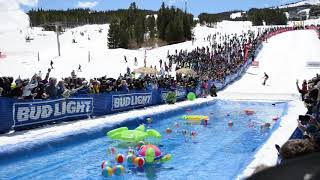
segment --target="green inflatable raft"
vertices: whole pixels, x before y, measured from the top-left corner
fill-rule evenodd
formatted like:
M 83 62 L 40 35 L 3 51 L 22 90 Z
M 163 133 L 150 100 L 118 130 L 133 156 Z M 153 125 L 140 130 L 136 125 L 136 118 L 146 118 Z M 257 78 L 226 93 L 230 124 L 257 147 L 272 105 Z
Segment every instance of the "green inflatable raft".
M 145 131 L 145 126 L 143 125 L 141 125 L 139 126 L 133 130 L 129 130 L 127 127 L 121 127 L 107 132 L 107 135 L 110 139 L 117 140 L 124 142 L 134 142 L 136 143 L 145 139 L 146 138 L 150 137 L 161 138 L 161 134 L 157 131 L 153 129 L 149 129 Z

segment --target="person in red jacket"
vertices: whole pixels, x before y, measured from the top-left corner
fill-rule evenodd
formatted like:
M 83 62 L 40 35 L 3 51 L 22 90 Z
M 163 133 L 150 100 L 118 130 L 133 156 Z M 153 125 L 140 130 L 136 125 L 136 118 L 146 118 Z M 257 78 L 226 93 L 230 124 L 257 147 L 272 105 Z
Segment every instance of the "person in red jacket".
M 303 102 L 304 100 L 305 93 L 306 95 L 308 93 L 307 82 L 305 79 L 302 84 L 302 88 L 299 87 L 299 83 L 297 79 L 296 84 L 297 88 L 300 94 L 301 94 L 302 100 Z

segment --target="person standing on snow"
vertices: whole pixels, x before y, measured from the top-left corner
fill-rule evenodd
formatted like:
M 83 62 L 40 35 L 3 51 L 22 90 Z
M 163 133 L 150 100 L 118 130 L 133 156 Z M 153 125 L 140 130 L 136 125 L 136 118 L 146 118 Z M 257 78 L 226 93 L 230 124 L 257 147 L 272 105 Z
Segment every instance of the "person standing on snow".
M 134 65 L 137 66 L 138 64 L 137 58 L 135 56 L 134 61 Z
M 266 73 L 265 71 L 264 74 L 264 78 L 263 76 L 264 80 L 262 84 L 265 85 L 267 80 L 269 79 L 269 77 Z
M 53 62 L 52 59 L 50 63 L 51 69 L 55 69 L 53 67 Z
M 81 65 L 79 64 L 78 68 L 78 72 L 82 72 Z

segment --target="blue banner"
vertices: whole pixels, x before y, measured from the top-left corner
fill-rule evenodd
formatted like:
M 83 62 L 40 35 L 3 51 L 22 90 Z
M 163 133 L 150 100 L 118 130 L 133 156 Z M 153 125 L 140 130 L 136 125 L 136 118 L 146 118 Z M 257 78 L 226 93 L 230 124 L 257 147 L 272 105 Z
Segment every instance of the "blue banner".
M 13 116 L 14 126 L 16 127 L 34 124 L 51 121 L 61 120 L 74 117 L 89 117 L 93 112 L 93 98 L 87 97 L 89 98 L 75 98 L 61 99 L 41 101 L 29 102 L 21 102 L 13 103 Z

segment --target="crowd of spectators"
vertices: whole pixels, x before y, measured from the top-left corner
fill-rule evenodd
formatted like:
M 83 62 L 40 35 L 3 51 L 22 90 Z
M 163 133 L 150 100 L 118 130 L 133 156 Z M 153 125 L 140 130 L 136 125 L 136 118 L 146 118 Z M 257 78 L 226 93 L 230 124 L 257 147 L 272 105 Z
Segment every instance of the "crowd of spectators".
M 278 146 L 277 148 L 282 161 L 284 161 L 317 152 L 320 152 L 320 116 L 319 112 L 320 108 L 320 76 L 318 73 L 315 77 L 308 81 L 306 80 L 303 81 L 300 88 L 298 80 L 296 83 L 297 88 L 301 95 L 302 100 L 307 110 L 306 115 L 301 115 L 297 118 L 298 124 L 298 129 L 296 130 L 295 137 L 289 140 L 281 147 Z
M 190 76 L 186 76 L 176 79 L 168 75 L 161 76 L 147 75 L 136 78 L 135 77 L 134 73 L 129 72 L 123 75 L 120 75 L 117 79 L 104 77 L 90 79 L 89 82 L 83 78 L 78 78 L 73 70 L 71 76 L 59 81 L 55 78 L 50 76 L 51 69 L 50 67 L 44 78 L 41 77 L 41 73 L 35 75 L 30 79 L 23 79 L 19 78 L 15 80 L 11 77 L 0 77 L 0 96 L 17 98 L 22 99 L 42 99 L 55 98 L 60 96 L 67 97 L 71 95 L 92 93 L 96 94 L 100 93 L 121 92 L 128 92 L 134 90 L 154 90 L 160 88 L 173 90 L 180 87 L 187 88 L 195 88 L 198 82 L 197 82 L 196 78 Z

